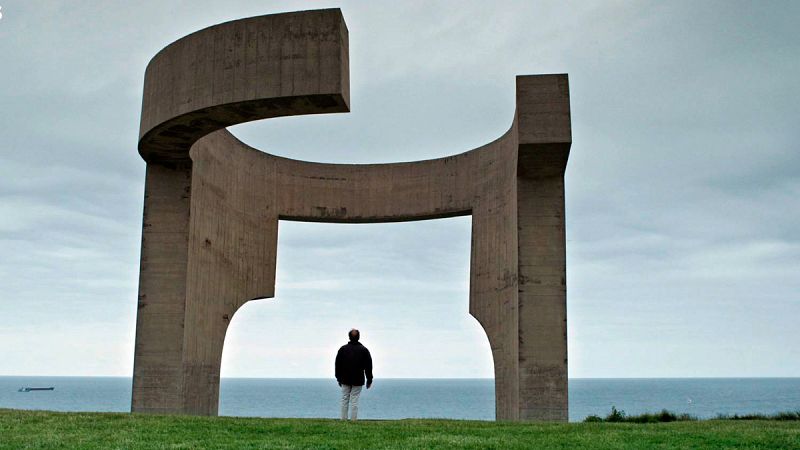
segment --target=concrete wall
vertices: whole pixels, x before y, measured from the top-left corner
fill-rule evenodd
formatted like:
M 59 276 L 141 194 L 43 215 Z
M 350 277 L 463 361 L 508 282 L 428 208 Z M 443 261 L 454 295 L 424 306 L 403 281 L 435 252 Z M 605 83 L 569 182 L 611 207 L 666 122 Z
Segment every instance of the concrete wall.
M 285 115 L 344 112 L 349 108 L 347 29 L 338 9 L 254 17 L 207 28 L 171 44 L 154 57 L 146 72 L 139 150 L 148 164 L 132 411 L 217 414 L 221 354 L 226 330 L 235 311 L 248 300 L 274 296 L 278 223 L 280 219 L 349 223 L 407 221 L 472 214 L 470 312 L 483 326 L 490 342 L 495 365 L 496 407 L 498 420 L 567 420 L 565 244 L 563 176 L 570 145 L 569 104 L 566 75 L 517 77 L 517 114 L 508 132 L 494 142 L 462 154 L 434 160 L 396 164 L 350 165 L 311 163 L 268 155 L 240 142 L 224 128 L 235 123 Z

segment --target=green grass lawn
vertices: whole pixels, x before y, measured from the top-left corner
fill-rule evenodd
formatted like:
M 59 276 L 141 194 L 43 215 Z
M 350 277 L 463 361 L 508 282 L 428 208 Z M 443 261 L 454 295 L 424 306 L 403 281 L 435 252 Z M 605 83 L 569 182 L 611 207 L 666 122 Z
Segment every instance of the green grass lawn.
M 512 423 L 442 420 L 363 421 L 352 423 L 321 419 L 276 419 L 139 415 L 107 413 L 62 413 L 0 409 L 0 449 L 60 448 L 105 449 L 125 448 L 200 449 L 310 448 L 317 449 L 416 449 L 449 448 L 500 449 L 534 448 L 661 449 L 671 448 L 692 449 L 800 449 L 800 421 L 721 420 L 642 424 L 620 423 L 572 423 L 568 424 Z

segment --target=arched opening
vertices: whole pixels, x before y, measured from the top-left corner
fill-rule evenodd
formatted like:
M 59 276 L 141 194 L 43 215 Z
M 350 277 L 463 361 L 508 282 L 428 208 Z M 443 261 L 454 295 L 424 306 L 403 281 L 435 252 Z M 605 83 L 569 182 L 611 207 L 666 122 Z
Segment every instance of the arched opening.
M 224 415 L 297 417 L 338 417 L 338 388 L 333 378 L 333 362 L 337 349 L 346 342 L 346 332 L 354 326 L 362 331 L 362 342 L 372 351 L 375 368 L 376 385 L 363 396 L 361 418 L 447 417 L 492 420 L 495 416 L 494 370 L 491 350 L 483 327 L 468 313 L 471 220 L 469 216 L 416 222 L 377 224 L 329 224 L 280 221 L 276 289 L 274 299 L 247 302 L 232 318 L 223 347 L 219 414 Z

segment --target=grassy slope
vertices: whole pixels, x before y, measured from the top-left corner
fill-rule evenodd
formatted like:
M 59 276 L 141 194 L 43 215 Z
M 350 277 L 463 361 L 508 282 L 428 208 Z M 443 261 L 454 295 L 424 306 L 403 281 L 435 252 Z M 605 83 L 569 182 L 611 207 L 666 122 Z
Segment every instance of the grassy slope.
M 326 449 L 342 448 L 351 449 L 361 448 L 376 449 L 393 448 L 416 449 L 443 448 L 509 449 L 518 448 L 602 448 L 612 449 L 679 448 L 800 449 L 800 423 L 767 421 L 709 421 L 650 424 L 583 423 L 563 424 L 520 424 L 468 421 L 434 420 L 372 421 L 350 423 L 319 419 L 263 419 L 251 418 L 164 416 L 98 413 L 61 413 L 7 410 L 0 409 L 0 448 L 78 448 L 95 449 L 130 448 L 208 449 L 303 448 Z

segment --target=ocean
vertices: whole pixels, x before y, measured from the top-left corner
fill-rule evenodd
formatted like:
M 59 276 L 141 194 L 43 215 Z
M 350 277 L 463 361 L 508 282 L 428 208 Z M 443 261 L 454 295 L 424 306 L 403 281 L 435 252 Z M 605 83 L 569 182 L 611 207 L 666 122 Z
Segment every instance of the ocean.
M 710 418 L 719 414 L 766 413 L 800 410 L 800 378 L 675 378 L 671 379 L 570 379 L 570 421 L 580 421 L 590 414 L 606 415 L 613 406 L 630 414 L 659 411 L 664 408 L 677 413 L 688 413 L 701 418 Z M 359 417 L 366 419 L 439 418 L 494 420 L 494 382 L 490 379 L 377 379 L 372 389 L 362 392 Z M 226 378 L 221 380 L 220 415 L 232 416 L 334 418 L 338 416 L 339 389 L 335 381 L 326 379 L 246 379 Z M 60 411 L 89 411 L 126 412 L 130 410 L 131 392 L 131 379 L 119 377 L 30 377 L 0 376 L 0 408 L 37 409 Z M 54 391 L 17 392 L 23 386 L 54 386 Z

